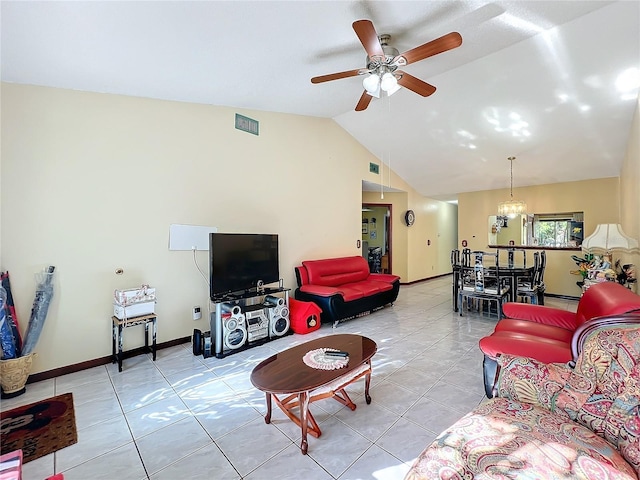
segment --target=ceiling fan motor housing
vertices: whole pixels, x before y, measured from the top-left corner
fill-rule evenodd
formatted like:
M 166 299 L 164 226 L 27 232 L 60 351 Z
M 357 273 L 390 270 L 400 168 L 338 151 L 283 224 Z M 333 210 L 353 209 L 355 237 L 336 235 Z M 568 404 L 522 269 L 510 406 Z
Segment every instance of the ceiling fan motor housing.
M 397 65 L 392 65 L 392 60 L 399 55 L 399 51 L 388 44 L 391 36 L 387 34 L 383 34 L 378 37 L 385 56 L 384 60 L 376 58 L 372 59 L 368 56 L 366 58 L 366 67 L 373 73 L 380 73 L 379 71 L 380 67 L 385 66 L 385 71 L 393 72 L 397 69 Z

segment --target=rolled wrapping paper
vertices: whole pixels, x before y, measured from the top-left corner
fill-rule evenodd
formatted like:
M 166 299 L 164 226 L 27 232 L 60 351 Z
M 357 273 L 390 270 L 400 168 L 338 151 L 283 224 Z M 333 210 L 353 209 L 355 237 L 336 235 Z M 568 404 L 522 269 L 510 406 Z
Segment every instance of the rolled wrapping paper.
M 0 286 L 0 344 L 2 352 L 2 360 L 15 359 L 17 356 L 15 341 L 5 313 L 6 291 Z
M 53 294 L 53 277 L 55 266 L 49 266 L 46 272 L 37 275 L 38 281 L 36 289 L 36 293 L 27 330 L 25 337 L 22 353 L 24 355 L 31 353 L 35 347 L 42 331 L 49 307 Z

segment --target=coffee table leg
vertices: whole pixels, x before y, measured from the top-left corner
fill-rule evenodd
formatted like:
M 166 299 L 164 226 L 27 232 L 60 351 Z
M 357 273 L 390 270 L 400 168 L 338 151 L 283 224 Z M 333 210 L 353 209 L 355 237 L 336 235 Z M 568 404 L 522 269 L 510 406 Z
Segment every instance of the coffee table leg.
M 270 423 L 272 410 L 272 403 L 271 394 L 269 393 L 265 393 L 266 397 L 266 400 L 267 412 L 265 416 L 265 423 L 268 424 Z
M 371 370 L 366 374 L 365 379 L 365 399 L 367 404 L 371 404 L 371 396 L 369 395 L 369 391 L 371 376 Z
M 307 435 L 308 419 L 309 397 L 308 392 L 301 392 L 299 395 L 300 415 L 301 427 L 302 431 L 301 450 L 302 454 L 306 456 L 308 449 Z

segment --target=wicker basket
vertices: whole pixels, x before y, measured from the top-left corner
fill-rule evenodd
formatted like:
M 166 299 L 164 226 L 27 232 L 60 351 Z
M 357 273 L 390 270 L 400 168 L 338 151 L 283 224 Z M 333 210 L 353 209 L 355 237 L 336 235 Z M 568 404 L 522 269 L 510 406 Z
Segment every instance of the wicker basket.
M 4 360 L 0 360 L 0 386 L 2 387 L 3 397 L 17 396 L 24 392 L 26 383 L 30 373 L 33 360 L 37 354 L 33 353 L 14 359 Z

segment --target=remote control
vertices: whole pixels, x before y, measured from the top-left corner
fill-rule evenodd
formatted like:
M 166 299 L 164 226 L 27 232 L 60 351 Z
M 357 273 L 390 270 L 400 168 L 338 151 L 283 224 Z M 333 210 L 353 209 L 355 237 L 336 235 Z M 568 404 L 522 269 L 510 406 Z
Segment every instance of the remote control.
M 341 357 L 343 358 L 348 356 L 349 355 L 348 352 L 342 351 L 326 351 L 323 353 L 327 356 Z

